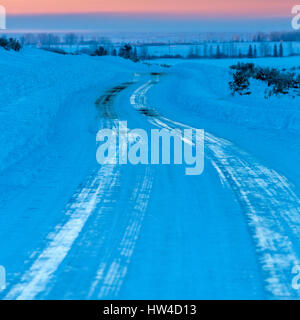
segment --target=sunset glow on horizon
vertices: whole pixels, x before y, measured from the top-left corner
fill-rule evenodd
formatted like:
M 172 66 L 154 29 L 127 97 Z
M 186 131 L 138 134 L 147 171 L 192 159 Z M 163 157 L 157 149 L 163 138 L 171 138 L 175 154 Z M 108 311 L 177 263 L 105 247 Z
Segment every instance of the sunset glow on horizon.
M 173 15 L 184 15 L 219 16 L 239 16 L 258 17 L 265 16 L 269 17 L 282 16 L 286 16 L 290 15 L 291 9 L 296 2 L 292 0 L 253 0 L 249 1 L 239 0 L 150 0 L 112 0 L 108 1 L 100 0 L 30 0 L 0 0 L 0 4 L 5 6 L 8 14 L 37 14 L 82 13 L 103 13 L 107 12 L 122 13 L 126 12 L 143 14 L 152 13 L 157 13 Z

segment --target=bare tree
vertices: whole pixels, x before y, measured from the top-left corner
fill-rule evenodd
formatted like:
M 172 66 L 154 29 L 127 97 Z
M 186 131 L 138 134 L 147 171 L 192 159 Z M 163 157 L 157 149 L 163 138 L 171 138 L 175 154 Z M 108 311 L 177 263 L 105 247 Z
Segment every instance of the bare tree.
M 76 43 L 78 38 L 76 34 L 72 33 L 69 33 L 65 35 L 65 43 L 70 46 L 70 50 L 75 43 Z
M 141 48 L 140 53 L 140 58 L 141 60 L 145 60 L 148 59 L 149 55 L 148 54 L 148 50 L 147 46 L 143 45 Z
M 98 41 L 99 46 L 103 47 L 109 54 L 112 54 L 112 50 L 113 46 L 112 42 L 109 38 L 105 37 L 100 37 Z

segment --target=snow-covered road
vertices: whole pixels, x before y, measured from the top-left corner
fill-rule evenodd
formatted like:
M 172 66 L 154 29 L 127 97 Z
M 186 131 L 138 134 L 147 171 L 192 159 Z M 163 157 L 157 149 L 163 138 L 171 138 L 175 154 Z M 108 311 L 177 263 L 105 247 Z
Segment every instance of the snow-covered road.
M 204 127 L 205 131 L 205 170 L 201 176 L 185 176 L 184 166 L 168 165 L 100 165 L 88 158 L 89 166 L 80 174 L 85 158 L 94 148 L 81 148 L 83 159 L 77 159 L 70 167 L 66 179 L 70 179 L 72 175 L 82 175 L 81 183 L 69 201 L 64 204 L 66 196 L 64 189 L 46 204 L 48 213 L 54 216 L 45 220 L 37 215 L 30 216 L 42 197 L 49 197 L 48 176 L 42 174 L 44 185 L 33 184 L 25 190 L 20 190 L 19 203 L 39 189 L 38 198 L 23 206 L 22 212 L 9 223 L 1 227 L 6 235 L 10 234 L 9 252 L 3 249 L 0 262 L 7 270 L 7 288 L 0 297 L 10 299 L 233 299 L 300 298 L 300 293 L 292 288 L 292 267 L 299 264 L 300 246 L 300 200 L 293 186 L 286 177 L 265 165 L 253 155 L 228 140 L 213 134 Z M 182 116 L 175 112 L 171 120 L 160 109 L 160 99 L 149 100 L 153 86 L 159 87 L 161 74 L 141 74 L 109 90 L 96 101 L 98 128 L 115 127 L 118 120 L 127 121 L 128 128 L 141 128 L 148 131 L 152 128 L 180 129 L 193 128 L 189 123 L 183 123 Z M 59 177 L 63 180 L 65 171 L 62 167 Z M 5 209 L 10 213 L 16 203 Z M 62 189 L 68 188 L 67 180 L 63 185 Z M 88 145 L 93 137 L 91 133 Z
M 206 151 L 206 156 L 218 173 L 223 186 L 231 189 L 244 214 L 249 226 L 249 230 L 255 243 L 259 262 L 264 278 L 265 288 L 271 297 L 284 298 L 299 298 L 300 294 L 291 287 L 291 271 L 295 265 L 299 265 L 300 215 L 300 200 L 294 191 L 292 186 L 286 178 L 275 171 L 266 167 L 249 154 L 241 150 L 229 141 L 215 136 L 207 131 L 205 135 Z M 149 81 L 136 90 L 131 99 L 131 103 L 138 111 L 143 110 L 143 114 L 150 114 L 149 121 L 156 126 L 170 130 L 192 128 L 182 123 L 159 116 L 158 112 L 146 104 L 146 95 L 153 85 L 159 82 L 159 75 L 156 80 Z M 149 113 L 144 112 L 148 107 Z

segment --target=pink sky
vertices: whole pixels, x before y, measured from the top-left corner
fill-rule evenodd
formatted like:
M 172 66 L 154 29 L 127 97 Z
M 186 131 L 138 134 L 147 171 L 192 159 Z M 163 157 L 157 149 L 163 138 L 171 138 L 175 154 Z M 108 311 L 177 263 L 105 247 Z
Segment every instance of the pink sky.
M 236 16 L 240 15 L 257 17 L 262 16 L 272 17 L 277 16 L 289 16 L 292 6 L 298 1 L 288 0 L 193 0 L 0 0 L 0 4 L 5 6 L 8 14 L 53 13 L 75 13 L 108 12 L 125 12 L 152 13 L 187 14 L 185 13 L 201 14 L 211 16 Z

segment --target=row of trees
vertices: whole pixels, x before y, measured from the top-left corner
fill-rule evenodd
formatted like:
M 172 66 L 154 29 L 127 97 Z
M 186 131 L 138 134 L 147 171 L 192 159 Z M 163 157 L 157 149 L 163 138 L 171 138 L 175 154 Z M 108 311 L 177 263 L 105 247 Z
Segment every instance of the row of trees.
M 139 59 L 136 46 L 133 48 L 130 44 L 126 44 L 120 48 L 119 51 L 115 48 L 114 48 L 111 50 L 103 46 L 98 47 L 91 55 L 94 56 L 105 56 L 110 55 L 115 56 L 119 56 L 126 59 L 129 59 L 135 62 L 139 61 Z
M 235 33 L 231 35 L 223 33 L 205 33 L 201 34 L 197 37 L 191 35 L 190 41 L 194 42 L 198 41 L 210 43 L 223 41 L 230 42 L 238 43 L 249 42 L 278 42 L 283 41 L 287 42 L 292 41 L 300 41 L 300 31 L 291 31 L 287 32 L 275 32 L 267 33 L 259 32 L 251 34 Z M 99 43 L 105 38 L 107 41 L 107 37 L 100 35 L 95 34 L 93 35 L 88 35 L 72 33 L 63 34 L 53 33 L 28 33 L 23 35 L 20 39 L 22 44 L 40 44 L 50 46 L 53 44 L 69 44 L 73 45 L 78 44 Z M 178 41 L 181 43 L 180 38 Z M 175 38 L 173 42 L 176 42 Z
M 283 57 L 284 55 L 284 49 L 282 43 L 280 43 L 278 47 L 277 44 L 274 44 L 272 57 Z M 247 58 L 256 58 L 258 56 L 257 52 L 257 48 L 256 46 L 252 47 L 252 45 L 249 45 L 249 49 L 248 51 Z M 269 54 L 265 54 L 265 56 L 272 56 Z
M 300 41 L 300 32 L 298 31 L 291 31 L 289 32 L 271 32 L 269 36 L 269 40 L 272 41 L 277 41 L 275 42 L 282 41 Z
M 187 57 L 188 59 L 211 58 L 215 58 L 219 59 L 226 58 L 257 58 L 258 56 L 265 57 L 284 57 L 284 48 L 282 43 L 279 44 L 274 44 L 272 48 L 267 47 L 260 48 L 260 52 L 258 52 L 257 46 L 250 44 L 247 51 L 242 53 L 241 49 L 237 50 L 226 51 L 218 44 L 214 49 L 212 46 L 208 47 L 204 47 L 204 49 L 201 54 L 198 47 L 191 47 L 190 51 Z M 180 55 L 171 54 L 165 55 L 150 55 L 148 52 L 147 46 L 142 46 L 138 52 L 137 48 L 129 44 L 125 44 L 125 45 L 119 48 L 119 49 L 111 47 L 100 46 L 95 50 L 93 51 L 91 55 L 96 56 L 105 56 L 107 55 L 118 56 L 135 61 L 141 60 L 161 58 L 185 58 Z
M 28 33 L 21 36 L 19 41 L 24 45 L 38 45 L 42 47 L 48 47 L 60 45 L 69 45 L 67 46 L 84 45 L 112 45 L 111 40 L 106 37 L 99 36 L 89 40 L 85 39 L 84 35 L 79 35 L 75 33 L 69 33 L 61 35 L 62 34 L 48 33 L 40 33 L 36 34 L 32 33 Z
M 171 53 L 171 49 L 167 55 L 148 54 L 147 47 L 152 44 L 145 45 L 139 44 L 138 49 L 136 54 L 140 60 L 146 59 L 166 57 L 167 58 L 216 58 L 239 57 L 267 57 L 276 56 L 280 57 L 284 55 L 293 55 L 293 46 L 292 42 L 287 42 L 283 48 L 282 43 L 278 44 L 269 43 L 270 39 L 279 42 L 281 38 L 288 37 L 291 39 L 297 38 L 297 32 L 288 32 L 286 33 L 258 33 L 253 36 L 253 43 L 250 43 L 249 48 L 244 47 L 248 45 L 243 41 L 234 41 L 221 43 L 209 41 L 200 43 L 195 45 L 191 44 L 189 53 L 184 55 L 180 53 Z M 45 33 L 38 34 L 25 34 L 20 39 L 20 44 L 24 44 L 38 45 L 43 48 L 59 48 L 71 52 L 82 52 L 89 53 L 94 50 L 95 55 L 119 55 L 119 49 L 115 47 L 111 40 L 106 37 L 94 35 L 86 39 L 88 36 L 72 33 L 63 34 Z M 132 49 L 131 55 L 134 55 L 134 49 Z M 121 54 L 127 55 L 126 51 Z
M 120 48 L 115 47 L 111 40 L 105 37 L 95 37 L 89 40 L 85 40 L 84 35 L 78 35 L 74 33 L 70 33 L 63 35 L 48 33 L 43 33 L 39 34 L 25 34 L 20 39 L 20 44 L 37 44 L 43 48 L 48 49 L 54 49 L 76 53 L 85 53 L 100 56 L 106 55 L 119 56 L 134 60 L 133 61 L 160 58 L 187 58 L 191 59 L 198 58 L 245 58 L 268 57 L 282 57 L 285 55 L 293 55 L 293 48 L 292 43 L 287 43 L 284 47 L 282 43 L 278 44 L 272 44 L 265 39 L 270 38 L 270 34 L 257 33 L 254 40 L 258 42 L 249 44 L 247 48 L 247 43 L 228 42 L 221 44 L 209 42 L 201 44 L 190 45 L 190 52 L 186 55 L 181 55 L 181 53 L 172 53 L 170 49 L 168 55 L 148 54 L 148 45 L 139 45 L 138 49 L 129 45 L 124 45 Z M 279 38 L 288 33 L 276 33 L 272 34 L 273 38 Z
M 257 46 L 250 44 L 247 51 L 242 53 L 241 49 L 237 50 L 232 47 L 231 50 L 223 50 L 225 49 L 218 44 L 215 48 L 212 46 L 204 46 L 203 52 L 200 53 L 198 46 L 192 46 L 189 53 L 187 57 L 188 59 L 211 58 L 215 58 L 219 59 L 226 58 L 257 58 L 258 56 L 265 57 L 284 57 L 284 48 L 282 43 L 279 44 L 274 44 L 273 47 L 261 45 L 259 53 Z M 102 46 L 98 47 L 91 55 L 98 56 L 103 56 L 107 55 L 118 56 L 135 61 L 141 60 L 161 58 L 185 58 L 179 54 L 175 55 L 170 54 L 166 55 L 150 55 L 148 52 L 147 46 L 143 46 L 137 51 L 137 47 L 132 47 L 130 44 L 126 44 L 119 49 Z
M 258 56 L 263 57 L 284 57 L 284 48 L 282 42 L 278 45 L 274 44 L 273 48 L 264 43 L 260 45 L 259 51 L 256 45 L 250 44 L 247 51 L 242 52 L 242 50 L 237 48 L 233 43 L 226 46 L 227 47 L 218 45 L 216 47 L 204 45 L 203 49 L 201 53 L 198 47 L 191 47 L 190 51 L 187 58 L 191 59 L 196 58 L 215 58 L 219 59 L 224 58 L 257 58 Z

